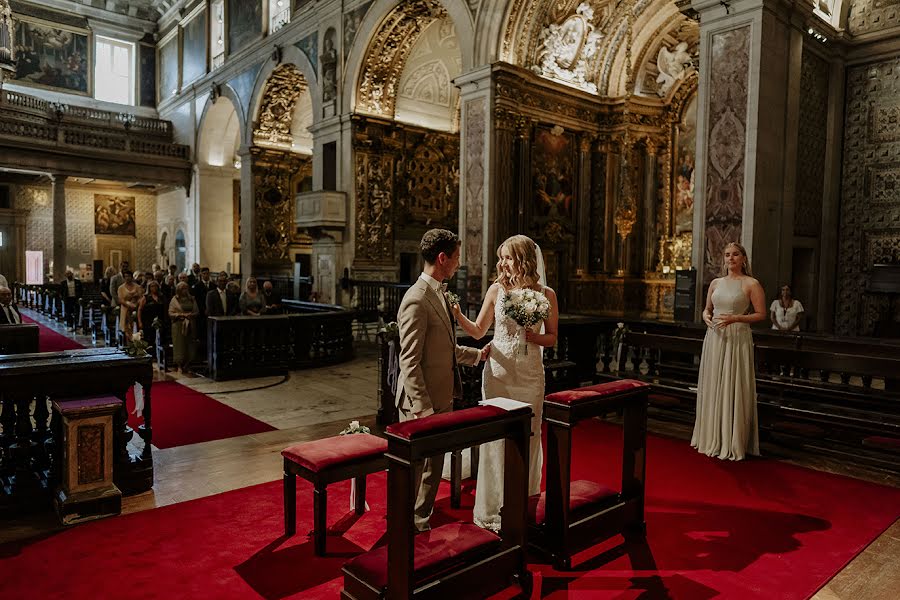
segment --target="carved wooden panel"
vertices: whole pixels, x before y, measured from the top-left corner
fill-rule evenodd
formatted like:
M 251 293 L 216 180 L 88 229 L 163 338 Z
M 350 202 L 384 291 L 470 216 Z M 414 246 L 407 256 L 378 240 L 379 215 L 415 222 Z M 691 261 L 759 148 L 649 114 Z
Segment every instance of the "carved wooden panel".
M 105 462 L 104 432 L 106 425 L 102 424 L 81 425 L 77 427 L 77 459 L 78 485 L 84 485 L 104 480 L 105 474 Z
M 254 235 L 257 251 L 257 257 L 260 262 L 276 263 L 290 260 L 289 247 L 294 237 L 294 196 L 292 183 L 297 179 L 310 175 L 312 170 L 311 157 L 288 152 L 269 150 L 253 147 L 251 151 L 253 160 L 252 167 L 254 182 L 256 231 Z
M 793 227 L 794 235 L 801 236 L 817 237 L 821 228 L 825 173 L 825 157 L 827 138 L 827 113 L 829 78 L 829 63 L 807 49 L 802 52 L 798 157 L 797 164 L 797 185 Z
M 715 34 L 712 39 L 710 74 L 710 96 L 708 110 L 708 151 L 706 169 L 706 242 L 703 277 L 704 284 L 721 275 L 723 250 L 727 243 L 741 241 L 749 69 L 750 27 L 745 26 L 732 30 Z
M 837 296 L 835 304 L 835 332 L 840 335 L 870 335 L 883 307 L 885 299 L 864 293 L 872 264 L 879 262 L 900 263 L 900 205 L 897 185 L 900 180 L 900 120 L 890 118 L 900 96 L 900 56 L 881 62 L 857 66 L 847 71 L 846 111 L 837 285 Z
M 393 263 L 393 156 L 361 151 L 357 151 L 355 159 L 356 178 L 356 257 L 365 261 L 379 263 Z

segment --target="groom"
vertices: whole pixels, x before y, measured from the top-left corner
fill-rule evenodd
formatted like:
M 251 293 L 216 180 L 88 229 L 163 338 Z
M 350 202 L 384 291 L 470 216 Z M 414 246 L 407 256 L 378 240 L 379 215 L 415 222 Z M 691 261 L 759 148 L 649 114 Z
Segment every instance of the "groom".
M 488 355 L 490 346 L 484 350 L 458 346 L 449 305 L 443 294 L 442 282 L 455 274 L 459 266 L 460 240 L 454 233 L 443 229 L 431 229 L 423 236 L 420 246 L 425 265 L 421 275 L 405 294 L 398 312 L 400 342 L 399 375 L 396 399 L 400 420 L 405 421 L 453 411 L 453 398 L 461 396 L 462 391 L 458 363 L 474 366 Z M 429 522 L 443 469 L 443 455 L 424 460 L 424 465 L 417 470 L 417 493 L 414 522 L 419 532 L 430 529 Z

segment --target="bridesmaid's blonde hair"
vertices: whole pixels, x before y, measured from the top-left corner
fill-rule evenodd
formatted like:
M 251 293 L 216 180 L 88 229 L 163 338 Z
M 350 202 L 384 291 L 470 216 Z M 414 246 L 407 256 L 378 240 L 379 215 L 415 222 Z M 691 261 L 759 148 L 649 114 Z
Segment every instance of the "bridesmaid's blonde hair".
M 741 244 L 734 242 L 730 242 L 724 247 L 723 252 L 729 248 L 735 248 L 740 252 L 744 260 L 742 267 L 743 274 L 752 277 L 752 272 L 748 256 L 746 250 Z M 728 275 L 728 270 L 727 265 L 725 265 L 723 260 L 723 275 Z
M 495 281 L 508 290 L 515 288 L 532 288 L 538 283 L 539 277 L 537 269 L 537 261 L 536 244 L 532 239 L 524 235 L 516 235 L 507 239 L 499 246 L 497 251 L 498 261 L 496 266 L 497 272 L 497 277 Z M 504 247 L 508 250 L 514 259 L 511 276 L 502 267 L 502 254 Z

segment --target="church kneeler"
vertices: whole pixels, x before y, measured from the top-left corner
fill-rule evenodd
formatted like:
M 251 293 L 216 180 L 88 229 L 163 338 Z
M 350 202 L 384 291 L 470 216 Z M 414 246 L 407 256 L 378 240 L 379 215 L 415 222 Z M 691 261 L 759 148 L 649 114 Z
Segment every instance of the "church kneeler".
M 570 569 L 573 555 L 619 533 L 644 535 L 645 531 L 644 512 L 647 409 L 650 385 L 632 380 L 622 380 L 549 394 L 545 398 L 542 417 L 547 424 L 546 492 L 529 499 L 529 542 L 552 557 L 557 569 Z M 585 480 L 571 481 L 572 431 L 582 420 L 621 410 L 624 414 L 624 427 L 621 492 L 595 482 Z
M 343 567 L 344 583 L 340 598 L 347 600 L 434 598 L 485 598 L 514 584 L 520 585 L 527 597 L 531 588 L 531 576 L 526 566 L 525 545 L 528 449 L 532 411 L 527 405 L 518 403 L 509 409 L 486 405 L 399 423 L 388 427 L 388 507 L 387 517 L 388 543 L 352 559 Z M 506 439 L 506 466 L 504 476 L 504 516 L 502 537 L 469 523 L 451 523 L 416 535 L 413 519 L 416 494 L 415 468 L 426 458 L 498 439 Z
M 292 536 L 296 531 L 296 476 L 300 476 L 313 483 L 313 533 L 314 555 L 319 556 L 325 555 L 327 512 L 327 484 L 354 478 L 356 483 L 354 503 L 357 514 L 363 514 L 365 508 L 366 478 L 368 474 L 384 470 L 388 466 L 384 453 L 388 445 L 384 439 L 370 434 L 353 434 L 331 437 L 294 445 L 283 450 L 281 454 L 284 458 L 284 504 L 285 536 Z

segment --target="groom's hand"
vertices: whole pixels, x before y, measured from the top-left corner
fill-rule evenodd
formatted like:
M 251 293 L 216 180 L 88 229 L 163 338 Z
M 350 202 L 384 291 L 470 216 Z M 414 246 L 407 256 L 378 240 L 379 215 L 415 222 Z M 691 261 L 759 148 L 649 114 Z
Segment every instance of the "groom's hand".
M 482 348 L 480 355 L 480 361 L 484 362 L 485 361 L 486 361 L 490 353 L 492 344 L 488 343 L 487 345 Z

